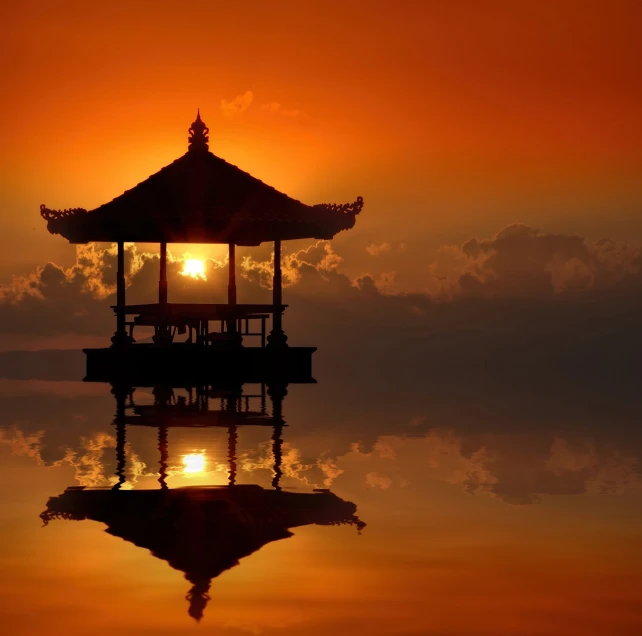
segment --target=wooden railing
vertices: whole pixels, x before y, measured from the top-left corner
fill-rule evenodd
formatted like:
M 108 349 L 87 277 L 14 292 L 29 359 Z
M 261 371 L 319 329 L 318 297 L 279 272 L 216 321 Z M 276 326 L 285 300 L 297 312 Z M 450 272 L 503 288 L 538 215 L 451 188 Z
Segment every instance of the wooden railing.
M 260 347 L 265 347 L 267 336 L 267 320 L 274 311 L 274 306 L 263 304 L 247 304 L 243 305 L 159 303 L 155 304 L 135 305 L 125 306 L 122 311 L 126 314 L 135 315 L 134 319 L 125 322 L 130 338 L 134 338 L 135 327 L 154 327 L 154 342 L 174 343 L 177 336 L 188 333 L 188 337 L 183 343 L 205 346 L 214 346 L 228 344 L 238 337 L 260 337 Z M 210 331 L 210 322 L 220 323 L 220 331 Z M 260 321 L 260 329 L 254 326 L 254 321 Z M 281 313 L 287 306 L 281 305 Z M 113 307 L 114 311 L 118 311 L 118 307 Z

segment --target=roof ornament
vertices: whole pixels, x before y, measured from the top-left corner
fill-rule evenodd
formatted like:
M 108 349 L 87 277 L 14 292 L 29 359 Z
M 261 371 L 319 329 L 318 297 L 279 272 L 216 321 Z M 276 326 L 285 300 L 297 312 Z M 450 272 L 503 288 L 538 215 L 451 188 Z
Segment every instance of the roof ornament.
M 208 138 L 209 129 L 201 119 L 200 114 L 200 108 L 197 111 L 197 118 L 191 125 L 188 131 L 190 134 L 188 138 L 188 151 L 208 151 L 209 147 L 208 146 L 209 136 Z
M 313 206 L 315 209 L 349 215 L 354 216 L 360 213 L 364 204 L 363 198 L 360 195 L 354 202 L 342 204 L 318 204 Z
M 56 210 L 48 209 L 45 204 L 40 204 L 40 213 L 43 218 L 48 221 L 61 219 L 76 216 L 87 212 L 87 210 L 83 208 L 75 208 L 60 210 Z

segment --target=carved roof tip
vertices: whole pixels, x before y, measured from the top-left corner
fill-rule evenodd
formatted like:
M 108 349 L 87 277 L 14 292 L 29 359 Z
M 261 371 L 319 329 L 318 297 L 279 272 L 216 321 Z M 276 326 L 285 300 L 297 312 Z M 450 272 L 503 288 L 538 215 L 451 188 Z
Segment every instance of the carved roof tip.
M 189 132 L 188 143 L 188 151 L 208 151 L 209 149 L 208 143 L 209 139 L 208 135 L 209 129 L 200 117 L 200 107 L 197 110 L 197 116 L 195 120 L 191 125 L 188 131 Z

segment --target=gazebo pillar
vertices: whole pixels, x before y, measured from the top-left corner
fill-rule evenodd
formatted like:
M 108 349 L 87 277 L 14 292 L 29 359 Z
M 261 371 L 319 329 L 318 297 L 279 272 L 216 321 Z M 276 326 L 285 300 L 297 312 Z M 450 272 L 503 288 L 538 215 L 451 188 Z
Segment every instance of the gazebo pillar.
M 167 305 L 168 299 L 167 270 L 167 242 L 160 242 L 160 265 L 158 294 L 160 306 Z M 156 328 L 156 332 L 152 339 L 155 344 L 167 345 L 171 343 L 171 329 L 167 319 L 167 315 L 165 311 L 161 311 L 159 324 Z
M 159 287 L 159 304 L 167 304 L 168 298 L 167 273 L 167 242 L 160 242 L 160 264 Z
M 126 298 L 125 277 L 124 254 L 124 242 L 120 240 L 117 244 L 117 254 L 116 307 L 115 311 L 117 321 L 116 330 L 111 340 L 113 346 L 122 346 L 133 342 L 126 332 L 126 317 L 125 310 Z
M 229 251 L 228 256 L 228 268 L 229 272 L 228 289 L 228 305 L 231 307 L 235 307 L 237 303 L 236 276 L 235 245 L 234 243 L 229 243 L 228 246 Z M 243 340 L 236 336 L 237 332 L 237 323 L 236 316 L 234 315 L 226 321 L 227 329 L 228 333 L 233 334 L 238 341 L 238 345 Z
M 237 301 L 236 278 L 235 249 L 235 243 L 229 243 L 229 255 L 228 259 L 229 273 L 228 296 L 228 305 L 236 305 Z
M 287 337 L 284 333 L 282 327 L 282 282 L 281 259 L 281 242 L 279 238 L 274 241 L 274 263 L 273 286 L 273 315 L 272 330 L 268 337 L 267 348 L 280 348 L 287 347 Z

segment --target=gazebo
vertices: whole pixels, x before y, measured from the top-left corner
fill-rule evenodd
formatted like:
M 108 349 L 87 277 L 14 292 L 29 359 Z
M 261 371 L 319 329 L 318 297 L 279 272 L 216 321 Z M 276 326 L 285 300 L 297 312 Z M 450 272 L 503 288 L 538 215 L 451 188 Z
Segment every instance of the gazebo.
M 78 208 L 53 211 L 42 204 L 40 211 L 51 234 L 59 234 L 75 245 L 96 242 L 116 243 L 118 248 L 117 289 L 115 306 L 116 328 L 110 349 L 86 349 L 89 374 L 112 368 L 115 361 L 126 359 L 130 365 L 156 368 L 177 363 L 191 364 L 219 362 L 223 351 L 226 363 L 233 359 L 242 365 L 256 367 L 278 358 L 294 367 L 307 366 L 314 348 L 289 347 L 282 325 L 282 313 L 286 307 L 282 300 L 281 244 L 284 240 L 307 239 L 330 240 L 340 231 L 352 228 L 364 204 L 361 196 L 352 203 L 307 205 L 280 192 L 209 151 L 209 130 L 199 113 L 189 129 L 188 150 L 184 155 L 123 194 L 93 210 Z M 167 247 L 170 243 L 227 244 L 229 249 L 229 284 L 226 304 L 189 304 L 168 302 L 167 267 Z M 273 304 L 245 304 L 237 302 L 235 246 L 257 246 L 265 242 L 274 242 Z M 160 257 L 158 302 L 144 305 L 126 304 L 125 265 L 125 244 L 135 242 L 160 243 Z M 134 329 L 138 325 L 154 327 L 153 343 L 134 343 Z M 247 347 L 242 344 L 244 335 L 261 335 L 261 347 Z M 272 316 L 271 332 L 266 336 L 266 319 Z M 188 332 L 187 340 L 179 343 L 178 336 Z M 261 326 L 261 332 L 251 330 L 258 320 Z M 210 324 L 220 325 L 220 331 L 211 331 Z

